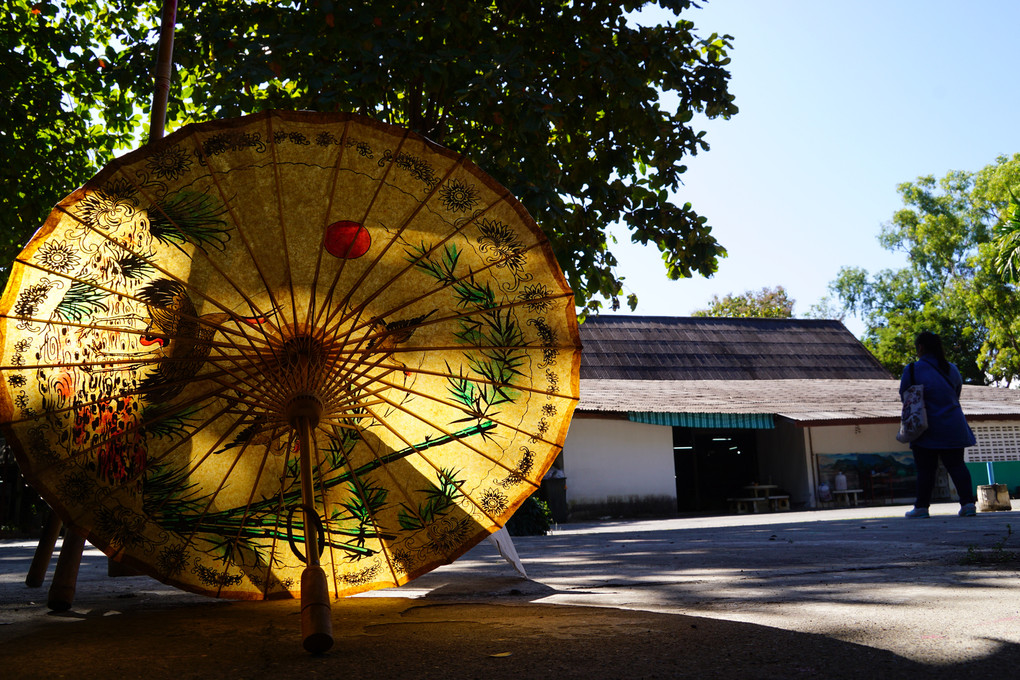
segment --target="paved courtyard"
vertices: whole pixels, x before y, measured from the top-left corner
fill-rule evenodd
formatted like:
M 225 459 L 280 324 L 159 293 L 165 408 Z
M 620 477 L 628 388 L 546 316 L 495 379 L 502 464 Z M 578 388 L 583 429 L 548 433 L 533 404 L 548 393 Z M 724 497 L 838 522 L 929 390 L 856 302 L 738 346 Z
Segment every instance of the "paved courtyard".
M 246 678 L 292 677 L 465 678 L 593 677 L 806 678 L 952 678 L 1012 674 L 1020 664 L 1020 516 L 1013 511 L 958 518 L 953 505 L 936 505 L 931 520 L 906 520 L 901 506 L 739 516 L 564 524 L 548 536 L 514 539 L 531 580 L 520 578 L 487 540 L 456 562 L 403 586 L 334 603 L 335 647 L 326 657 L 311 657 L 301 650 L 296 602 L 229 603 L 180 592 L 146 577 L 107 578 L 105 557 L 91 548 L 86 551 L 74 609 L 59 616 L 45 609 L 46 591 L 27 589 L 22 582 L 35 544 L 0 540 L 0 675 L 12 678 L 94 677 L 197 678 L 217 675 Z

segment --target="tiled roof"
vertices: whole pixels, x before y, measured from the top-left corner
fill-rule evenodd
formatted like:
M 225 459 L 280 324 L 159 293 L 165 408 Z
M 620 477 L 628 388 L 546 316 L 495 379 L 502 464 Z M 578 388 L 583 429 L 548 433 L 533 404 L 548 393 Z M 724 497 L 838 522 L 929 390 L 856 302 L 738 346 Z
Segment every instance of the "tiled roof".
M 899 421 L 901 408 L 898 391 L 899 381 L 891 379 L 840 380 L 810 379 L 742 381 L 720 380 L 621 380 L 581 379 L 578 410 L 582 412 L 624 412 L 767 414 L 773 414 L 806 424 L 816 422 Z M 975 421 L 1007 418 L 1020 419 L 1020 390 L 964 385 L 960 404 L 968 418 Z
M 581 379 L 652 380 L 731 380 L 848 379 L 887 379 L 891 376 L 854 336 L 838 321 L 803 319 L 753 319 L 601 315 L 589 317 L 580 327 L 582 346 Z

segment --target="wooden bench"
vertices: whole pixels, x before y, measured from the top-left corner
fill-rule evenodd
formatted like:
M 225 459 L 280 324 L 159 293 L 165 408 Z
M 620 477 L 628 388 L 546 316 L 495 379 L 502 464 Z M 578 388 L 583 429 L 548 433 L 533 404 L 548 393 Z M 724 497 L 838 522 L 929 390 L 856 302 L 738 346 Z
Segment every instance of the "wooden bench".
M 759 496 L 759 497 L 726 498 L 729 504 L 731 512 L 734 512 L 738 514 L 757 513 L 762 511 L 768 502 L 767 498 Z
M 856 507 L 858 504 L 858 495 L 863 493 L 863 489 L 847 489 L 845 490 L 840 490 L 832 491 L 833 497 L 842 505 L 849 507 Z
M 789 495 L 770 495 L 768 498 L 770 509 L 774 511 L 790 511 L 790 506 Z

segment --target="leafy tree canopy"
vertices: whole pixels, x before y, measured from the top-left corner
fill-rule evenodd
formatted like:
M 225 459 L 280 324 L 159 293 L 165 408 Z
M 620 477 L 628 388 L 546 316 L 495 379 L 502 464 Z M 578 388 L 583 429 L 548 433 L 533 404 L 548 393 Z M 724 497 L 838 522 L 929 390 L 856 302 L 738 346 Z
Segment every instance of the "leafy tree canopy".
M 711 300 L 707 309 L 695 311 L 692 316 L 701 317 L 759 318 L 792 318 L 795 300 L 789 298 L 787 292 L 782 285 L 774 288 L 763 288 L 759 291 L 748 291 L 740 295 L 728 294 L 721 299 L 715 294 Z
M 1020 301 L 1014 284 L 1003 281 L 995 264 L 1002 258 L 996 237 L 1010 217 L 1010 194 L 1020 191 L 1020 154 L 1002 158 L 977 172 L 952 171 L 940 180 L 928 175 L 897 187 L 905 204 L 882 229 L 879 240 L 888 250 L 906 252 L 909 264 L 900 270 L 884 270 L 873 275 L 860 268 L 844 268 L 828 288 L 845 313 L 857 315 L 867 324 L 863 342 L 894 375 L 915 358 L 913 340 L 917 332 L 926 329 L 941 335 L 948 354 L 969 382 L 1010 384 L 1020 373 Z
M 619 221 L 627 225 L 635 242 L 657 246 L 670 278 L 712 274 L 725 251 L 690 203 L 674 204 L 669 195 L 680 187 L 685 157 L 709 149 L 703 133 L 695 128 L 694 114 L 727 118 L 738 111 L 728 90 L 730 36 L 699 37 L 685 14 L 692 0 L 658 0 L 679 18 L 661 25 L 637 26 L 627 16 L 648 3 L 550 0 L 446 0 L 442 3 L 405 0 L 346 3 L 318 0 L 279 3 L 266 0 L 222 0 L 191 4 L 179 15 L 168 126 L 274 108 L 358 112 L 408 127 L 475 160 L 520 199 L 547 233 L 581 305 L 596 311 L 604 298 L 617 308 L 623 291 L 606 226 Z M 45 218 L 47 207 L 108 160 L 149 109 L 159 20 L 155 2 L 68 0 L 56 3 L 4 0 L 5 77 L 16 85 L 15 112 L 25 123 L 0 122 L 4 142 L 5 204 L 20 216 L 15 233 L 4 246 L 14 249 Z M 676 108 L 664 107 L 661 92 L 676 96 Z M 102 126 L 92 125 L 89 108 L 95 107 Z M 25 164 L 48 176 L 26 175 Z
M 139 120 L 134 111 L 136 95 L 121 88 L 110 75 L 117 51 L 106 48 L 114 36 L 114 27 L 123 25 L 135 12 L 126 7 L 112 8 L 103 3 L 64 2 L 62 9 L 55 3 L 3 0 L 0 15 L 0 76 L 4 85 L 6 101 L 0 121 L 0 213 L 5 217 L 0 232 L 0 284 L 7 279 L 8 267 L 33 232 L 40 227 L 54 204 L 94 174 L 113 154 L 113 150 L 133 142 Z M 93 119 L 92 110 L 101 108 L 106 120 Z

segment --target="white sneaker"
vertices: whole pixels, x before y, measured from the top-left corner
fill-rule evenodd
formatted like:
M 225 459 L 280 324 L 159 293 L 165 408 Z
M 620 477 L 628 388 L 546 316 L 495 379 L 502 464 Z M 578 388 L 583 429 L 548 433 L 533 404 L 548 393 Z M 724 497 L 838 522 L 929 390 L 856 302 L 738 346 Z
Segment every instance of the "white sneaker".
M 930 517 L 928 508 L 920 508 L 916 507 L 913 509 L 905 513 L 905 518 L 928 518 Z
M 963 505 L 962 505 L 960 510 L 958 514 L 961 517 L 971 517 L 976 515 L 976 508 L 974 503 L 968 503 Z

